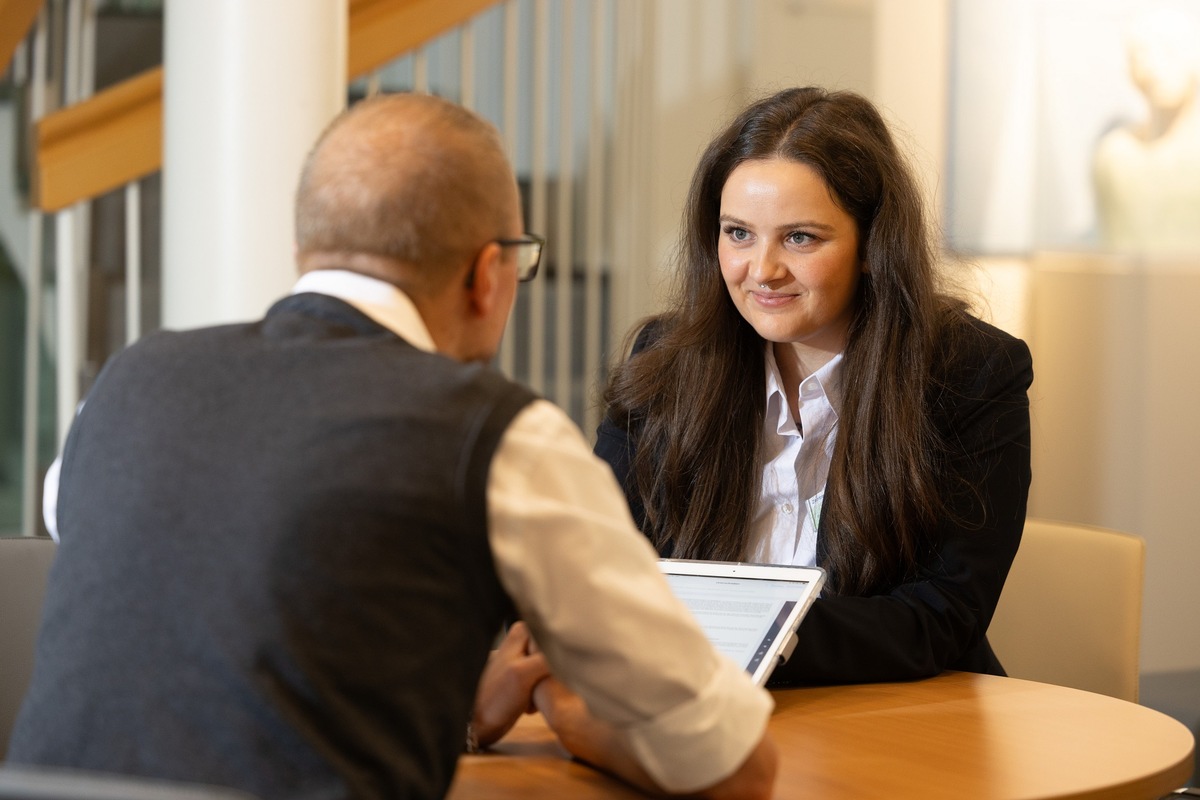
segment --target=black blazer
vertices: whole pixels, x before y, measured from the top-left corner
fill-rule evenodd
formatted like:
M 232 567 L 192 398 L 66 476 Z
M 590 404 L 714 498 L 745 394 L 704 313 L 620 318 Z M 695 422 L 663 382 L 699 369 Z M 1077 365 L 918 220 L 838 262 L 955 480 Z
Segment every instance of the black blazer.
M 951 669 L 1004 675 L 1004 671 L 985 636 L 1022 533 L 1031 478 L 1028 390 L 1033 378 L 1031 355 L 1024 342 L 970 316 L 954 349 L 943 348 L 935 367 L 936 388 L 929 397 L 929 411 L 939 434 L 951 449 L 949 468 L 966 490 L 950 492 L 949 511 L 920 559 L 916 577 L 872 596 L 823 596 L 816 601 L 799 629 L 800 643 L 790 660 L 775 671 L 771 684 L 864 682 L 918 679 Z M 610 464 L 627 497 L 637 523 L 645 530 L 645 514 L 631 480 L 630 466 L 638 442 L 607 416 L 599 426 L 595 452 Z M 640 336 L 634 352 L 645 346 L 647 337 Z M 819 534 L 817 560 L 820 566 L 823 556 Z

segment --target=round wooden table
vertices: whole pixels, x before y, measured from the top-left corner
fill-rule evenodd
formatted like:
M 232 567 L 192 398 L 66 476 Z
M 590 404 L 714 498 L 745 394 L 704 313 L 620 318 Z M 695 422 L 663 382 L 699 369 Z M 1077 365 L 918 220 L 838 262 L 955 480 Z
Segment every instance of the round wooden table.
M 774 692 L 777 706 L 769 727 L 782 755 L 775 797 L 821 800 L 1153 800 L 1184 784 L 1192 770 L 1193 735 L 1184 725 L 1154 710 L 1109 697 L 1035 682 L 966 673 L 949 673 L 918 682 L 789 689 Z M 614 798 L 642 796 L 631 788 L 567 757 L 538 715 L 527 716 L 489 753 L 463 758 L 449 796 L 452 800 L 554 798 Z

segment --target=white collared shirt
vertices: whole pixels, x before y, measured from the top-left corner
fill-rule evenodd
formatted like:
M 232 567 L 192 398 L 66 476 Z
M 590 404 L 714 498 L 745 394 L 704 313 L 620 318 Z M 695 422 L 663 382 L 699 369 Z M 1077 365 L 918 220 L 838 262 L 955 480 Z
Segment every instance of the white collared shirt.
M 732 773 L 746 758 L 764 733 L 774 703 L 767 692 L 752 685 L 743 670 L 716 652 L 657 570 L 655 551 L 636 528 L 620 488 L 607 464 L 594 456 L 577 426 L 555 405 L 539 399 L 520 412 L 503 435 L 491 462 L 487 489 L 489 541 L 502 585 L 531 629 L 557 677 L 583 697 L 594 715 L 615 725 L 647 772 L 667 790 L 684 792 L 710 785 Z M 414 303 L 402 292 L 388 283 L 348 271 L 320 270 L 303 274 L 293 292 L 318 292 L 342 299 L 418 348 L 433 351 L 434 342 Z M 53 506 L 58 491 L 57 460 L 47 480 L 46 525 L 55 531 Z
M 798 392 L 799 426 L 792 417 L 772 347 L 768 344 L 765 349 L 767 402 L 762 439 L 764 465 L 759 501 L 751 524 L 747 560 L 752 562 L 814 566 L 820 514 L 837 431 L 842 355 L 838 355 L 801 382 Z

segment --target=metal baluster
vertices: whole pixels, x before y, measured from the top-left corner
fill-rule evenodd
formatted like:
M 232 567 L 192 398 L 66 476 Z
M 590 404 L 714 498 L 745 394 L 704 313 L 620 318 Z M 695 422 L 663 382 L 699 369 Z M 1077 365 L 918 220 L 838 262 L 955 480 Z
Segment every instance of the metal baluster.
M 650 267 L 653 255 L 644 197 L 638 190 L 642 177 L 652 173 L 646 148 L 640 143 L 649 124 L 651 98 L 646 76 L 647 70 L 642 63 L 648 52 L 645 42 L 653 39 L 654 6 L 637 0 L 617 0 L 617 28 L 622 34 L 616 38 L 615 76 L 623 90 L 616 99 L 614 138 L 613 196 L 621 199 L 621 207 L 613 209 L 613 254 L 610 278 L 613 336 L 619 342 L 634 321 L 648 311 L 643 281 L 630 278 L 638 271 Z
M 518 115 L 519 92 L 518 88 L 520 45 L 519 11 L 518 0 L 509 0 L 504 4 L 503 87 L 503 132 L 506 149 L 510 161 L 516 168 L 517 152 L 517 143 L 520 133 Z M 506 375 L 513 376 L 515 368 L 515 352 L 513 324 L 514 315 L 511 319 L 501 343 L 499 357 L 499 367 Z
M 84 226 L 82 222 L 84 203 L 80 202 L 55 214 L 56 243 L 57 355 L 56 365 L 57 385 L 57 441 L 60 448 L 64 442 L 80 397 L 80 381 L 83 358 L 86 307 L 83 303 L 86 277 L 82 273 L 80 240 Z M 67 7 L 63 67 L 64 105 L 69 106 L 80 100 L 83 73 L 79 66 L 83 51 L 83 0 L 69 0 Z
M 545 231 L 548 215 L 546 151 L 548 144 L 547 120 L 549 63 L 548 21 L 549 13 L 546 0 L 536 0 L 534 15 L 534 43 L 531 175 L 531 225 L 534 231 Z M 529 384 L 536 392 L 545 392 L 545 348 L 546 326 L 545 322 L 546 284 L 545 279 L 533 281 L 530 288 L 530 344 L 529 361 L 530 367 Z
M 573 211 L 574 167 L 573 127 L 574 65 L 573 47 L 574 33 L 574 0 L 562 0 L 562 14 L 559 37 L 561 42 L 559 72 L 559 161 L 557 171 L 555 246 L 557 267 L 555 288 L 554 353 L 554 400 L 569 413 L 573 414 L 572 391 L 572 326 L 574 241 Z
M 140 181 L 136 180 L 126 185 L 124 192 L 125 208 L 125 300 L 126 344 L 132 343 L 140 337 L 142 332 L 141 310 L 142 296 L 141 212 Z
M 429 75 L 428 54 L 425 47 L 422 47 L 413 52 L 413 91 L 421 93 L 429 93 Z
M 473 21 L 469 20 L 460 27 L 459 48 L 460 82 L 460 104 L 474 111 L 476 107 L 475 62 L 475 33 Z
M 75 241 L 78 204 L 55 214 L 57 328 L 57 354 L 56 369 L 57 395 L 56 441 L 60 450 L 74 417 L 80 394 L 79 378 L 81 361 L 80 352 L 79 288 Z
M 365 92 L 365 97 L 371 97 L 379 94 L 381 90 L 382 78 L 382 73 L 379 69 L 371 73 L 367 78 Z
M 595 431 L 601 411 L 596 382 L 603 380 L 602 357 L 605 348 L 602 339 L 602 315 L 605 311 L 602 280 L 607 249 L 605 239 L 605 220 L 611 218 L 611 208 L 605 207 L 605 148 L 607 93 L 611 64 L 608 59 L 608 2 L 593 0 L 591 21 L 590 100 L 585 210 L 585 237 L 586 243 L 584 307 L 585 311 L 584 350 L 584 431 Z
M 27 280 L 24 370 L 22 466 L 22 536 L 34 536 L 38 529 L 38 512 L 41 506 L 37 488 L 40 483 L 38 449 L 41 344 L 44 294 L 43 243 L 44 220 L 41 211 L 34 207 L 29 213 L 29 256 Z M 46 105 L 48 30 L 48 11 L 43 5 L 38 17 L 33 38 L 30 90 L 31 124 L 35 124 L 45 113 Z

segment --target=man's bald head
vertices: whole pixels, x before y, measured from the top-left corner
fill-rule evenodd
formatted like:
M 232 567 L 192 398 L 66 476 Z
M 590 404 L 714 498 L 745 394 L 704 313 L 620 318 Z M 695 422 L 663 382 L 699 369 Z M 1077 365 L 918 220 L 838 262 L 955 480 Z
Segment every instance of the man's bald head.
M 437 291 L 490 240 L 513 235 L 514 219 L 519 219 L 518 198 L 512 171 L 495 127 L 460 106 L 429 95 L 393 94 L 364 100 L 337 118 L 322 135 L 304 165 L 296 200 L 297 251 L 302 263 L 313 254 L 378 256 L 394 262 L 395 275 L 385 275 L 414 291 Z

